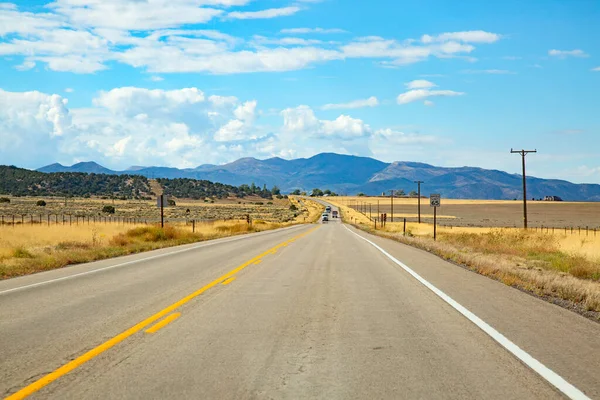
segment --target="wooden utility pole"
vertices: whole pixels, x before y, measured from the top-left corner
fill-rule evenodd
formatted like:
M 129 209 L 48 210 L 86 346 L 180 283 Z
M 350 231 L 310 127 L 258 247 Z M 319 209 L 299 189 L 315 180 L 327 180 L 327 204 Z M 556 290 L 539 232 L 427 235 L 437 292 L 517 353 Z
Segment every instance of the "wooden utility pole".
M 418 222 L 420 225 L 421 221 L 421 183 L 425 183 L 422 181 L 415 181 L 413 182 L 418 184 Z
M 511 153 L 519 153 L 522 157 L 522 169 L 523 191 L 523 217 L 524 229 L 527 229 L 528 225 L 527 220 L 527 200 L 526 181 L 525 160 L 525 156 L 529 153 L 537 153 L 537 150 L 515 150 L 511 149 Z

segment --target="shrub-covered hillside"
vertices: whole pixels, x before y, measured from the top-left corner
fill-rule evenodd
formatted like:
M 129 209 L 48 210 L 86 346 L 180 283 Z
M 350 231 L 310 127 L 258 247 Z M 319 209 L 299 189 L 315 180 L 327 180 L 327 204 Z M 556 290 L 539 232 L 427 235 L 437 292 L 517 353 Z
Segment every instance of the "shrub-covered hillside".
M 0 166 L 0 194 L 18 196 L 76 196 L 80 197 L 97 196 L 112 196 L 132 198 L 142 198 L 152 194 L 147 177 L 132 175 L 114 175 L 77 173 L 69 172 L 45 173 L 23 169 L 12 166 Z
M 275 186 L 272 191 L 265 187 L 261 188 L 254 185 L 242 185 L 239 187 L 219 183 L 215 183 L 205 180 L 198 180 L 185 178 L 169 179 L 160 178 L 156 180 L 162 187 L 165 194 L 181 198 L 201 199 L 209 197 L 224 198 L 231 196 L 243 197 L 248 195 L 254 195 L 266 198 L 271 198 L 273 194 L 279 194 L 278 190 Z

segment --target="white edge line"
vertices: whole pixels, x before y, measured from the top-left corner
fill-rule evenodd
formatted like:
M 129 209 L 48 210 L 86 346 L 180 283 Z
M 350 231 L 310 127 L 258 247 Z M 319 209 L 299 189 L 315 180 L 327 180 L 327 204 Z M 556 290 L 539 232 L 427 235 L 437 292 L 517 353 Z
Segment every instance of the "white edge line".
M 199 244 L 199 245 L 166 253 L 130 261 L 109 266 L 79 273 L 36 283 L 5 290 L 0 292 L 0 295 L 31 288 L 69 279 L 85 275 L 93 274 L 95 273 L 146 261 L 173 255 L 202 248 L 224 243 L 227 243 L 249 238 L 256 237 L 255 235 L 243 235 L 233 238 L 223 238 L 229 240 L 221 240 L 213 242 Z M 278 230 L 280 232 L 284 230 L 289 230 L 303 225 L 305 224 L 300 224 Z M 268 233 L 273 233 L 278 231 L 272 230 L 274 231 L 262 231 Z
M 571 399 L 583 400 L 590 399 L 584 393 L 553 371 L 534 358 L 484 321 L 429 282 L 423 278 L 409 267 L 391 255 L 379 246 L 368 239 L 351 230 L 344 225 L 347 230 L 373 246 L 388 258 L 411 275 L 417 280 L 465 317 L 473 323 L 521 361 L 564 394 Z

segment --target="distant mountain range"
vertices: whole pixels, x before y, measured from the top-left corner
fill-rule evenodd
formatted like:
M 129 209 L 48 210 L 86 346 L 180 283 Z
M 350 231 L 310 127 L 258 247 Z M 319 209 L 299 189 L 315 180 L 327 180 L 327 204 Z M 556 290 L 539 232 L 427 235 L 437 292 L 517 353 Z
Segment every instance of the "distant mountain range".
M 93 162 L 80 162 L 69 167 L 56 163 L 37 169 L 41 172 L 81 172 L 101 174 L 130 174 L 141 175 L 151 178 L 186 178 L 207 180 L 236 186 L 253 183 L 260 186 L 265 184 L 269 187 L 276 185 L 285 193 L 295 190 L 309 191 L 314 188 L 329 189 L 342 194 L 353 194 L 362 193 L 376 195 L 394 189 L 402 189 L 407 193 L 416 188 L 415 180 L 423 180 L 422 194 L 438 193 L 447 198 L 496 199 L 509 199 L 522 198 L 522 179 L 520 175 L 473 167 L 448 168 L 413 162 L 403 162 L 385 163 L 372 158 L 326 153 L 322 153 L 309 158 L 286 160 L 277 157 L 264 160 L 245 158 L 223 165 L 204 164 L 194 168 L 181 169 L 165 167 L 151 167 L 133 166 L 124 171 L 113 171 Z M 558 196 L 565 200 L 578 201 L 600 201 L 600 184 L 575 184 L 568 181 L 527 177 L 528 197 Z

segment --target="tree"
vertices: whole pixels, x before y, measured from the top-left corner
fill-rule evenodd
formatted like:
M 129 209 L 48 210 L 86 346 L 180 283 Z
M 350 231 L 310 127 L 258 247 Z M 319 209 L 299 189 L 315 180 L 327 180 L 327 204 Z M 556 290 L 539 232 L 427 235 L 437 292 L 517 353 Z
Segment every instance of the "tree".
M 327 189 L 324 191 L 324 194 L 329 195 L 331 195 L 332 191 L 331 193 L 331 190 Z
M 301 191 L 298 189 L 295 190 L 290 194 L 295 195 L 301 195 Z
M 409 194 L 410 197 L 414 197 L 418 196 L 418 193 L 416 191 L 412 190 Z
M 396 195 L 400 197 L 401 197 L 406 195 L 404 190 L 402 189 L 400 189 L 396 191 Z
M 296 205 L 292 204 L 293 205 L 290 205 L 289 209 L 292 211 L 297 211 L 298 209 Z
M 102 208 L 102 212 L 105 213 L 110 214 L 114 214 L 115 212 L 115 207 L 111 205 L 106 205 Z
M 271 190 L 272 195 L 280 195 L 281 193 L 281 192 L 278 186 L 274 185 L 272 189 Z
M 324 193 L 320 189 L 316 188 L 312 190 L 311 197 L 316 197 L 323 196 Z
M 172 199 L 169 199 L 167 200 L 168 206 L 176 206 L 176 202 Z
M 366 196 L 365 195 L 365 194 L 361 192 L 356 195 L 360 197 Z
M 43 200 L 38 200 L 36 203 L 37 206 L 44 207 L 46 206 L 46 202 Z

